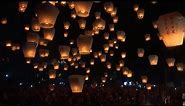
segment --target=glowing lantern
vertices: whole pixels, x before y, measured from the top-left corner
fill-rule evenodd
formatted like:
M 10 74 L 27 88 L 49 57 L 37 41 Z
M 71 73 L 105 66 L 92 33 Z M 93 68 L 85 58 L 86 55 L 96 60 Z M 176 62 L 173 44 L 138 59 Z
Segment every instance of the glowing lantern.
M 6 47 L 11 47 L 12 46 L 12 42 L 9 40 L 7 40 L 6 43 Z
M 78 66 L 78 63 L 74 63 L 74 66 L 77 70 Z
M 49 55 L 49 50 L 45 49 L 40 49 L 39 52 L 40 57 L 48 57 Z
M 149 55 L 148 58 L 150 62 L 150 65 L 157 65 L 158 61 L 158 56 L 156 55 Z
M 76 18 L 76 14 L 75 10 L 72 10 L 71 13 L 71 18 L 74 19 Z
M 157 34 L 159 38 L 159 40 L 162 40 L 162 36 L 158 33 Z
M 23 11 L 24 13 L 26 9 L 28 4 L 28 1 L 19 1 L 18 8 L 19 12 L 23 13 Z
M 121 56 L 122 58 L 126 58 L 126 52 L 121 52 Z
M 155 21 L 152 23 L 154 28 L 157 29 L 158 28 L 157 25 L 157 21 Z
M 138 19 L 143 19 L 144 17 L 144 9 L 139 8 L 137 12 L 137 15 Z
M 82 62 L 80 63 L 82 68 L 85 68 L 86 65 L 85 62 Z
M 54 91 L 55 87 L 55 85 L 53 84 L 49 84 L 49 89 L 50 91 Z
M 91 59 L 90 61 L 90 65 L 94 65 L 94 59 Z
M 101 79 L 103 84 L 104 83 L 106 82 L 106 77 L 102 77 Z
M 27 42 L 34 42 L 38 44 L 40 39 L 40 36 L 36 33 L 32 32 L 28 32 L 30 33 L 27 33 Z
M 44 3 L 46 4 L 42 4 L 38 5 L 37 9 L 36 10 L 36 14 L 37 12 L 39 22 L 41 27 L 44 28 L 53 28 L 55 24 L 57 17 L 59 13 L 59 9 L 56 7 L 48 3 Z
M 56 77 L 56 71 L 52 69 L 50 69 L 49 72 L 49 78 L 51 79 L 55 79 Z
M 73 45 L 75 41 L 72 39 L 70 41 L 69 39 L 70 45 Z
M 128 70 L 130 70 L 126 67 L 123 67 L 122 69 L 123 75 L 127 75 L 128 74 Z
M 106 60 L 106 54 L 102 54 L 100 57 L 101 62 L 105 62 Z
M 88 17 L 93 3 L 92 1 L 75 1 L 74 4 L 75 4 L 75 8 L 76 14 L 80 17 Z
M 68 1 L 70 2 L 67 2 L 70 9 L 74 9 L 75 7 L 75 5 L 73 1 Z
M 81 54 L 77 54 L 76 57 L 77 60 L 80 60 L 81 58 Z
M 182 63 L 176 63 L 177 71 L 183 71 L 184 69 L 184 64 Z
M 108 76 L 108 73 L 105 72 L 104 75 L 107 79 Z
M 114 16 L 113 19 L 113 23 L 118 23 L 118 16 Z
M 41 71 L 45 70 L 44 69 L 44 68 L 43 64 L 39 64 L 38 66 L 38 70 Z
M 150 34 L 145 34 L 145 41 L 147 41 L 151 40 L 151 38 Z
M 40 39 L 39 44 L 43 46 L 47 46 L 48 40 L 41 38 Z
M 125 63 L 124 60 L 119 60 L 119 66 L 122 67 L 123 67 Z
M 106 62 L 107 68 L 110 69 L 111 69 L 111 63 L 110 62 Z
M 109 38 L 109 33 L 105 32 L 104 35 L 104 39 L 108 40 Z
M 104 8 L 107 13 L 111 13 L 112 12 L 114 8 L 114 4 L 111 2 L 105 2 L 104 4 Z
M 109 29 L 112 33 L 114 30 L 114 24 L 110 24 L 109 27 Z
M 64 70 L 67 71 L 69 66 L 66 64 L 64 64 Z
M 111 57 L 114 56 L 114 51 L 111 50 L 109 53 Z
M 132 77 L 132 72 L 133 71 L 129 70 L 128 71 L 127 77 L 130 78 Z
M 34 69 L 37 69 L 38 67 L 38 63 L 34 63 L 33 65 Z
M 94 15 L 95 13 L 95 18 L 98 19 L 102 18 L 101 17 L 101 12 L 95 12 Z
M 68 59 L 69 58 L 70 46 L 62 45 L 63 46 L 59 46 L 59 50 L 61 59 Z
M 30 26 L 27 24 L 26 24 L 24 28 L 25 31 L 29 31 Z
M 122 70 L 121 69 L 120 65 L 116 65 L 116 70 L 118 71 Z
M 117 13 L 117 8 L 115 6 L 113 10 L 110 14 L 111 14 L 111 17 L 115 17 Z
M 146 76 L 141 76 L 142 83 L 144 83 L 144 84 L 148 82 L 148 77 Z
M 106 23 L 101 17 L 100 19 L 96 19 L 93 23 L 93 28 L 100 30 L 104 30 L 105 28 Z
M 98 35 L 99 33 L 99 29 L 93 28 L 94 34 Z
M 68 32 L 66 31 L 64 31 L 64 37 L 68 37 Z
M 94 31 L 92 30 L 86 30 L 85 29 L 84 34 L 88 36 L 93 36 L 94 35 Z
M 117 39 L 123 42 L 125 42 L 126 36 L 125 37 L 125 32 L 123 31 L 117 31 Z
M 84 19 L 79 19 L 78 22 L 80 29 L 85 29 L 86 25 L 86 20 Z
M 105 44 L 103 45 L 104 47 L 104 52 L 107 53 L 108 53 L 109 49 L 109 44 Z
M 59 3 L 63 6 L 65 6 L 67 2 L 66 1 L 62 1 Z
M 147 90 L 151 90 L 152 86 L 151 84 L 147 83 L 146 86 Z
M 102 55 L 102 51 L 98 51 L 98 56 L 101 56 Z
M 108 40 L 109 46 L 109 47 L 113 47 L 114 45 L 114 41 L 112 40 Z
M 44 40 L 45 39 L 51 41 L 53 40 L 55 33 L 55 28 L 52 28 L 48 29 L 43 29 Z
M 31 27 L 33 31 L 38 32 L 40 31 L 40 24 L 38 20 L 38 18 L 33 18 L 31 23 Z
M 57 60 L 53 60 L 52 62 L 54 70 L 58 70 L 59 68 L 59 62 L 58 64 Z
M 166 61 L 168 65 L 168 67 L 173 67 L 175 63 L 175 58 L 167 58 Z
M 70 23 L 68 22 L 64 22 L 64 29 L 67 30 L 69 29 L 70 25 Z
M 137 51 L 138 57 L 143 57 L 144 55 L 144 49 L 142 48 L 138 48 Z
M 98 58 L 98 52 L 94 52 L 94 58 Z
M 44 68 L 45 70 L 47 67 L 47 63 L 45 62 L 42 63 Z
M 58 1 L 48 1 L 51 5 L 55 6 L 56 3 L 58 3 Z
M 72 48 L 71 51 L 72 55 L 74 56 L 78 54 L 78 49 L 76 48 Z
M 24 46 L 23 47 L 23 53 L 25 58 L 34 58 L 36 53 L 37 44 L 33 42 L 26 42 Z
M 1 24 L 5 25 L 6 23 L 7 25 L 8 20 L 7 22 L 7 18 L 2 18 L 1 20 Z
M 71 89 L 73 93 L 81 93 L 83 89 L 83 84 L 84 86 L 85 79 L 83 75 L 70 75 L 68 79 L 69 79 Z
M 115 44 L 115 49 L 118 49 L 119 48 L 119 44 Z
M 135 12 L 137 12 L 139 8 L 139 5 L 138 4 L 134 4 L 133 8 Z
M 184 32 L 184 27 L 185 19 L 181 13 L 177 12 L 173 12 L 168 14 L 162 15 L 160 16 L 157 22 L 157 26 L 160 34 L 162 37 L 162 39 L 166 47 L 171 47 L 178 46 L 183 44 Z
M 77 43 L 78 49 L 80 54 L 85 55 L 90 54 L 91 47 L 93 42 L 93 38 L 91 36 L 81 35 L 77 38 Z
M 90 72 L 90 68 L 85 68 L 86 72 L 86 74 L 89 74 Z
M 31 63 L 31 59 L 30 58 L 26 58 L 26 63 L 29 64 Z
M 89 76 L 87 74 L 85 77 L 85 80 L 88 80 L 89 78 Z

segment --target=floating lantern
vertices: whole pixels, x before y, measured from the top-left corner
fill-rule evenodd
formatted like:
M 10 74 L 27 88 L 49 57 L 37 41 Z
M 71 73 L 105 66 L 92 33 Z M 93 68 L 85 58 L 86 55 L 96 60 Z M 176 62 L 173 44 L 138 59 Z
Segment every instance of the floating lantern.
M 71 18 L 74 19 L 76 18 L 76 14 L 75 10 L 72 10 L 71 13 Z
M 72 48 L 71 51 L 72 55 L 74 56 L 78 54 L 78 49 L 76 48 Z
M 44 57 L 42 58 L 47 57 L 49 56 L 49 50 L 45 49 L 40 49 L 39 52 L 40 57 Z
M 90 68 L 85 68 L 86 72 L 86 74 L 89 74 L 90 72 Z
M 157 21 L 155 21 L 152 23 L 154 28 L 155 29 L 159 28 L 157 26 Z
M 182 63 L 176 63 L 177 71 L 183 71 L 184 69 L 184 64 Z
M 101 12 L 95 12 L 94 15 L 95 13 L 95 18 L 98 19 L 102 18 L 101 17 Z
M 92 6 L 93 4 L 93 2 L 91 1 L 75 1 L 74 4 L 75 4 L 75 8 L 76 14 L 80 17 L 88 17 Z
M 113 19 L 113 23 L 118 23 L 118 16 L 114 16 Z
M 125 62 L 124 60 L 119 60 L 119 66 L 122 67 L 124 66 Z
M 167 58 L 166 60 L 168 67 L 173 67 L 175 63 L 175 58 Z
M 143 19 L 144 17 L 144 9 L 139 8 L 137 12 L 137 15 L 138 19 Z
M 115 6 L 113 10 L 110 14 L 111 14 L 111 17 L 115 17 L 117 13 L 117 8 Z
M 151 38 L 150 34 L 145 34 L 145 41 L 147 41 L 151 40 Z
M 21 12 L 21 13 L 25 12 L 26 8 L 27 10 L 28 1 L 19 1 L 18 8 L 19 12 Z
M 142 83 L 146 84 L 148 81 L 148 77 L 146 76 L 141 76 Z
M 67 71 L 69 66 L 66 64 L 64 64 L 64 70 Z
M 134 4 L 133 8 L 135 12 L 137 12 L 139 8 L 139 5 L 138 4 Z
M 100 57 L 101 62 L 105 62 L 106 60 L 106 54 L 102 54 Z
M 117 31 L 117 39 L 123 42 L 125 42 L 126 36 L 125 37 L 125 32 L 123 31 Z
M 107 53 L 108 53 L 109 49 L 109 44 L 105 44 L 103 45 L 104 49 L 104 52 Z
M 85 79 L 83 75 L 71 75 L 71 77 L 70 75 L 68 79 L 69 79 L 70 86 L 73 93 L 81 93 L 83 89 L 83 84 L 84 86 Z
M 56 71 L 52 69 L 50 69 L 49 72 L 49 78 L 51 79 L 55 79 L 56 77 Z
M 51 28 L 47 29 L 43 29 L 44 40 L 45 39 L 51 41 L 53 40 L 55 33 L 55 28 Z
M 24 28 L 25 31 L 29 31 L 30 26 L 27 24 L 26 24 Z
M 109 29 L 112 33 L 114 30 L 114 24 L 110 24 L 109 27 Z
M 70 46 L 62 45 L 63 46 L 59 46 L 59 50 L 61 59 L 68 59 L 69 58 Z
M 96 19 L 93 23 L 93 28 L 100 30 L 104 30 L 105 29 L 106 21 L 104 21 L 101 17 L 100 19 Z
M 152 88 L 152 85 L 148 83 L 146 85 L 146 89 L 149 90 L 153 89 Z
M 121 56 L 122 58 L 126 58 L 126 52 L 121 52 Z
M 73 1 L 69 1 L 67 2 L 70 9 L 74 9 L 75 7 L 75 5 Z
M 109 38 L 109 33 L 105 32 L 104 35 L 104 37 L 107 41 Z
M 39 45 L 46 46 L 47 46 L 48 42 L 49 41 L 43 38 L 40 38 Z
M 64 22 L 64 29 L 67 30 L 69 29 L 70 25 L 70 23 L 68 22 Z
M 94 58 L 98 58 L 98 52 L 94 52 Z
M 121 69 L 120 65 L 116 65 L 116 70 L 118 71 L 122 70 Z
M 1 20 L 1 24 L 5 25 L 6 23 L 7 25 L 8 20 L 7 22 L 7 18 L 2 18 Z
M 62 1 L 59 3 L 63 6 L 64 6 L 68 3 L 66 1 Z
M 80 29 L 85 29 L 86 25 L 86 20 L 84 19 L 79 19 L 78 22 Z
M 123 67 L 122 69 L 123 75 L 127 75 L 128 73 L 128 69 L 129 71 L 128 67 Z
M 94 63 L 94 59 L 91 59 L 90 61 L 90 65 L 94 65 L 95 61 Z
M 110 54 L 111 57 L 114 56 L 114 51 L 110 50 L 109 54 Z
M 38 44 L 40 39 L 40 36 L 36 33 L 32 32 L 28 32 L 30 33 L 27 33 L 27 42 L 34 42 Z
M 26 42 L 24 46 L 23 47 L 23 53 L 25 58 L 34 58 L 36 53 L 37 43 L 31 42 Z
M 107 68 L 110 69 L 111 69 L 111 63 L 110 62 L 106 62 Z
M 106 82 L 106 77 L 102 77 L 101 79 L 103 84 L 104 83 Z
M 40 30 L 40 24 L 38 18 L 33 18 L 31 22 L 31 27 L 34 32 L 39 32 Z
M 148 58 L 150 62 L 150 65 L 157 65 L 158 61 L 158 56 L 156 55 L 149 55 Z
M 12 46 L 12 42 L 9 40 L 7 40 L 6 43 L 6 47 L 11 47 Z
M 114 8 L 114 4 L 111 2 L 105 2 L 104 4 L 104 8 L 107 13 L 111 13 L 112 12 Z
M 138 57 L 143 57 L 144 55 L 144 49 L 142 48 L 138 48 L 137 51 Z
M 128 71 L 127 77 L 130 78 L 132 77 L 132 72 L 133 71 L 129 70 Z

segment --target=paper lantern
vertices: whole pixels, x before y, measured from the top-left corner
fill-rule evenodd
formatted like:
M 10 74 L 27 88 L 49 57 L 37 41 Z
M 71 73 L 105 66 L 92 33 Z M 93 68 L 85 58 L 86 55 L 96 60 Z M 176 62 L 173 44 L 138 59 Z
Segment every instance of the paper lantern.
M 176 63 L 177 71 L 183 71 L 184 69 L 184 64 L 182 63 Z
M 33 66 L 34 69 L 37 69 L 38 67 L 38 63 L 34 63 Z
M 41 71 L 45 70 L 44 69 L 44 68 L 43 64 L 39 64 L 38 66 L 38 70 Z
M 44 57 L 42 58 L 47 57 L 49 56 L 49 50 L 45 49 L 40 49 L 39 52 L 40 57 Z
M 149 90 L 153 89 L 152 88 L 152 85 L 149 83 L 146 84 L 146 89 Z
M 58 62 L 54 62 L 53 65 L 54 70 L 58 70 L 60 66 Z
M 102 77 L 101 79 L 103 84 L 104 83 L 106 82 L 106 77 Z
M 121 69 L 120 65 L 116 65 L 116 70 L 118 71 L 122 70 Z
M 114 41 L 112 40 L 108 40 L 109 46 L 109 47 L 113 47 L 114 45 Z
M 68 32 L 66 31 L 64 31 L 64 37 L 68 38 L 66 37 L 68 37 Z
M 173 67 L 175 63 L 175 58 L 167 58 L 166 60 L 168 67 Z
M 125 42 L 126 36 L 125 37 L 125 32 L 123 31 L 117 31 L 117 39 L 123 42 Z
M 95 35 L 94 34 L 94 31 L 92 30 L 85 30 L 84 33 L 84 35 L 91 36 Z
M 76 57 L 77 60 L 80 60 L 81 58 L 81 54 L 77 54 Z
M 95 18 L 98 19 L 102 18 L 101 17 L 101 12 L 95 12 L 94 15 L 95 13 Z
M 12 42 L 9 40 L 7 40 L 6 43 L 6 47 L 11 47 L 12 46 Z
M 40 39 L 40 36 L 36 33 L 32 32 L 28 32 L 30 33 L 27 33 L 27 42 L 34 42 L 38 44 Z
M 148 77 L 146 76 L 141 76 L 142 83 L 146 84 L 148 81 Z
M 157 21 L 155 21 L 152 23 L 154 28 L 155 29 L 159 28 L 157 26 Z
M 104 34 L 104 39 L 108 40 L 109 38 L 109 34 L 110 33 L 106 32 Z
M 64 6 L 68 3 L 66 1 L 62 1 L 59 3 L 63 6 Z
M 85 62 L 82 62 L 80 63 L 82 68 L 85 68 L 86 65 Z
M 132 76 L 132 71 L 130 70 L 128 70 L 127 78 L 131 78 Z
M 103 30 L 105 29 L 106 21 L 104 21 L 101 17 L 100 19 L 96 19 L 93 23 L 93 27 L 94 29 Z
M 38 32 L 40 31 L 40 24 L 38 18 L 33 18 L 31 22 L 31 27 L 33 31 Z
M 93 5 L 93 1 L 75 1 L 74 4 L 75 4 L 75 8 L 76 14 L 80 17 L 88 17 L 92 6 Z
M 83 84 L 84 86 L 85 79 L 83 75 L 70 75 L 68 79 L 69 79 L 70 86 L 73 93 L 81 93 L 83 89 Z
M 110 50 L 109 54 L 110 54 L 111 57 L 114 56 L 114 51 Z
M 94 59 L 90 59 L 90 65 L 94 65 L 95 61 L 94 63 Z
M 148 58 L 151 66 L 152 65 L 157 65 L 158 61 L 158 56 L 156 55 L 149 55 Z
M 133 8 L 135 12 L 137 12 L 139 8 L 139 5 L 138 4 L 134 4 Z
M 72 48 L 71 51 L 72 55 L 74 56 L 78 54 L 78 49 L 76 48 Z
M 31 59 L 30 58 L 26 58 L 26 63 L 29 64 L 31 63 Z
M 122 69 L 123 75 L 127 75 L 128 73 L 128 69 L 129 71 L 128 67 L 123 67 Z
M 34 58 L 36 53 L 37 45 L 37 43 L 33 42 L 26 42 L 23 46 L 23 53 L 25 58 Z
M 75 70 L 76 69 L 78 68 L 78 63 L 74 63 Z
M 108 78 L 106 77 L 108 77 L 108 73 L 106 72 L 104 72 L 104 77 Z
M 106 60 L 106 54 L 102 54 L 100 57 L 101 62 L 105 62 Z
M 23 11 L 24 13 L 26 9 L 28 4 L 28 1 L 19 1 L 18 8 L 19 12 L 23 13 Z
M 107 53 L 108 53 L 109 49 L 109 44 L 105 44 L 103 45 L 104 49 L 104 52 Z
M 113 19 L 113 23 L 118 23 L 118 16 L 114 16 Z
M 55 85 L 53 84 L 49 84 L 49 86 L 48 86 L 50 91 L 54 91 L 55 89 Z
M 40 38 L 39 45 L 46 46 L 47 46 L 48 42 L 49 41 L 43 38 Z
M 47 67 L 47 63 L 46 62 L 42 62 L 44 69 L 48 68 Z
M 105 2 L 104 4 L 104 8 L 107 13 L 111 13 L 112 12 L 114 8 L 114 4 L 111 2 Z
M 119 60 L 119 66 L 122 67 L 124 66 L 125 62 L 124 60 Z
M 76 18 L 76 14 L 75 10 L 72 10 L 71 13 L 71 18 L 74 19 Z
M 162 15 L 158 18 L 157 25 L 159 32 L 162 37 L 162 39 L 166 47 L 171 47 L 178 46 L 183 44 L 184 32 L 184 27 L 185 19 L 181 13 L 177 12 L 173 12 L 171 13 L 167 13 L 169 14 Z
M 64 70 L 67 71 L 69 66 L 66 64 L 64 64 Z
M 126 58 L 126 52 L 121 52 L 121 56 L 122 58 Z
M 85 75 L 85 80 L 89 80 L 89 76 L 87 75 Z
M 90 72 L 90 68 L 85 68 L 86 72 L 86 74 L 89 74 Z
M 93 37 L 84 35 L 80 35 L 79 37 L 78 35 L 77 42 L 77 46 L 80 54 L 85 55 L 90 54 L 91 47 L 93 42 Z
M 147 41 L 151 40 L 151 38 L 150 34 L 145 34 L 145 41 Z
M 118 8 L 114 7 L 112 12 L 110 13 L 111 15 L 111 17 L 115 17 L 117 13 L 117 9 Z
M 101 56 L 102 55 L 102 51 L 98 51 L 98 56 Z
M 94 58 L 98 58 L 98 52 L 94 52 Z
M 30 26 L 27 24 L 26 24 L 24 28 L 25 31 L 29 31 Z
M 143 57 L 144 55 L 144 49 L 142 48 L 138 48 L 137 51 L 138 57 Z
M 70 50 L 70 46 L 62 45 L 63 46 L 59 46 L 59 50 L 61 59 L 68 59 Z
M 51 79 L 55 79 L 56 77 L 56 71 L 52 69 L 50 69 L 49 72 L 49 78 Z
M 8 21 L 7 18 L 2 18 L 1 20 L 1 24 L 5 25 L 5 23 L 6 25 Z
M 58 1 L 57 1 L 48 1 L 51 5 L 55 6 L 57 2 L 58 4 Z
M 93 28 L 94 34 L 98 35 L 99 33 L 99 29 Z
M 67 2 L 70 9 L 74 9 L 75 7 L 75 3 L 73 1 L 69 1 Z
M 47 29 L 43 29 L 44 40 L 45 39 L 51 41 L 53 40 L 55 33 L 55 28 L 51 28 Z
M 106 62 L 106 65 L 108 69 L 111 69 L 111 63 L 110 62 Z
M 64 22 L 64 29 L 67 30 L 69 29 L 70 25 L 70 23 L 68 22 Z
M 41 27 L 44 28 L 53 28 L 55 24 L 57 17 L 59 13 L 59 9 L 56 7 L 48 3 L 44 3 L 46 4 L 41 4 L 37 6 L 36 13 L 37 13 L 39 22 Z
M 140 8 L 139 8 L 137 12 L 137 15 L 138 19 L 143 19 L 144 17 L 144 9 Z
M 85 29 L 86 25 L 86 20 L 84 19 L 79 19 L 78 22 L 80 29 Z
M 109 27 L 109 29 L 112 33 L 114 30 L 114 24 L 110 24 Z

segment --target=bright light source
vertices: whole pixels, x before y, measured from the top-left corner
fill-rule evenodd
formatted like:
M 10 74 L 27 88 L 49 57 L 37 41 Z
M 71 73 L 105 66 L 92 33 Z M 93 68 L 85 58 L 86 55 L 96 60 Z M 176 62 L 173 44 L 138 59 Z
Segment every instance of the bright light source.
M 23 83 L 19 83 L 20 86 L 24 84 Z
M 5 76 L 6 78 L 10 76 L 8 75 L 7 73 Z

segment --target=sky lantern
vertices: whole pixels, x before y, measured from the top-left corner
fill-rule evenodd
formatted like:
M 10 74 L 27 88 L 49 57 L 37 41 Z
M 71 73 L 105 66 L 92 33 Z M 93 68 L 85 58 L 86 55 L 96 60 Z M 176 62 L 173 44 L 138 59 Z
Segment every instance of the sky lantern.
M 137 15 L 138 19 L 143 19 L 144 17 L 144 9 L 140 8 L 139 8 L 137 12 Z
M 40 37 L 37 33 L 33 32 L 28 32 L 27 35 L 27 42 L 34 42 L 38 44 L 40 39 Z
M 101 79 L 103 84 L 104 83 L 105 83 L 107 78 L 106 77 L 102 77 Z
M 55 79 L 56 77 L 56 70 L 52 69 L 50 69 L 49 72 L 49 78 L 51 79 Z
M 141 76 L 141 79 L 142 83 L 146 84 L 148 81 L 148 77 L 146 76 Z
M 106 32 L 104 34 L 104 39 L 108 40 L 109 38 L 109 34 L 110 33 Z
M 125 32 L 123 31 L 117 31 L 117 39 L 123 42 L 125 42 L 126 36 L 125 37 Z
M 111 15 L 111 17 L 115 17 L 117 14 L 117 9 L 118 8 L 114 7 L 112 12 L 110 13 Z
M 31 27 L 34 32 L 39 32 L 40 30 L 40 24 L 38 18 L 33 18 L 31 22 Z
M 126 52 L 121 52 L 121 56 L 122 58 L 126 58 Z
M 6 43 L 6 47 L 11 47 L 12 45 L 12 44 L 11 40 L 7 40 Z
M 101 18 L 100 19 L 96 19 L 93 23 L 93 28 L 100 30 L 104 30 L 105 29 L 106 21 Z
M 55 33 L 55 28 L 50 28 L 46 29 L 43 29 L 44 40 L 45 39 L 51 41 L 53 40 Z
M 152 88 L 152 85 L 149 83 L 146 84 L 146 89 L 149 90 L 153 89 Z
M 124 60 L 119 60 L 119 66 L 122 67 L 124 66 L 125 62 Z
M 43 38 L 40 38 L 39 43 L 39 45 L 46 46 L 47 46 L 48 42 L 49 41 Z
M 105 2 L 104 4 L 104 8 L 107 13 L 111 13 L 112 12 L 114 8 L 114 4 L 111 2 Z
M 49 56 L 49 50 L 47 49 L 39 49 L 39 53 L 40 57 L 44 57 L 42 58 L 47 57 Z
M 148 58 L 151 66 L 152 65 L 157 65 L 158 61 L 158 56 L 156 55 L 149 55 Z
M 113 23 L 118 23 L 118 16 L 114 16 L 112 19 L 113 19 Z
M 75 8 L 75 4 L 74 1 L 69 1 L 67 2 L 70 9 L 74 9 Z
M 8 21 L 7 18 L 1 18 L 1 24 L 5 25 L 5 23 L 6 25 Z
M 95 13 L 95 18 L 98 19 L 102 18 L 101 17 L 101 12 L 95 12 L 94 15 Z
M 79 35 L 77 39 L 77 43 L 78 49 L 80 54 L 85 55 L 90 54 L 90 52 L 92 45 L 93 41 L 93 37 L 84 35 L 80 34 L 82 35 Z
M 162 37 L 162 39 L 166 47 L 171 47 L 178 46 L 183 44 L 184 32 L 185 23 L 185 19 L 181 13 L 177 12 L 173 12 L 171 13 L 170 13 L 162 15 L 158 18 L 157 25 L 159 32 Z
M 90 59 L 90 65 L 94 65 L 95 62 L 94 59 Z
M 80 29 L 85 29 L 86 25 L 86 20 L 84 19 L 79 19 L 78 22 Z
M 101 62 L 105 62 L 106 60 L 106 54 L 102 54 L 100 57 Z
M 166 60 L 168 67 L 173 67 L 175 63 L 175 58 L 167 58 Z
M 55 24 L 57 17 L 59 13 L 59 9 L 58 8 L 54 6 L 49 3 L 46 3 L 38 5 L 36 9 L 36 14 L 37 12 L 39 22 L 41 27 L 44 28 L 53 28 Z
M 108 53 L 109 49 L 109 44 L 105 44 L 103 45 L 104 49 L 104 52 L 107 53 Z
M 151 35 L 149 34 L 145 34 L 145 41 L 150 41 L 151 39 Z
M 37 45 L 37 43 L 33 42 L 26 42 L 23 46 L 23 53 L 25 58 L 34 58 L 36 53 Z
M 117 64 L 116 65 L 116 70 L 119 71 L 121 70 L 121 66 Z
M 143 57 L 144 55 L 144 49 L 142 48 L 138 48 L 137 51 L 138 57 Z
M 134 11 L 137 12 L 139 8 L 139 5 L 138 4 L 134 4 L 133 7 Z
M 109 29 L 112 33 L 114 30 L 114 26 L 115 28 L 114 24 L 110 24 L 109 27 Z
M 19 13 L 20 12 L 22 13 L 25 12 L 26 8 L 27 10 L 28 1 L 19 1 L 18 6 Z
M 85 81 L 85 77 L 82 75 L 70 75 L 68 78 L 72 92 L 73 93 L 81 93 L 83 90 L 83 86 Z
M 107 60 L 106 65 L 108 69 L 111 69 L 111 62 L 108 62 Z
M 69 58 L 70 46 L 62 45 L 63 46 L 59 46 L 60 58 L 63 59 L 68 59 Z
M 127 78 L 131 78 L 132 76 L 132 71 L 130 70 L 128 70 Z
M 184 64 L 182 63 L 176 63 L 177 71 L 183 71 L 184 69 Z
M 153 24 L 152 22 L 154 29 L 155 29 L 159 28 L 157 26 L 157 21 L 153 21 Z
M 60 66 L 58 61 L 55 59 L 54 60 L 53 58 L 52 63 L 54 70 L 58 70 Z
M 111 50 L 110 49 L 109 54 L 112 58 L 114 56 L 114 52 L 115 51 Z
M 67 30 L 69 29 L 70 25 L 71 24 L 67 21 L 65 22 L 64 23 L 64 29 Z
M 76 1 L 74 2 L 76 14 L 80 17 L 88 17 L 92 6 L 93 5 L 93 1 Z
M 76 18 L 76 12 L 77 11 L 73 10 L 71 12 L 71 18 L 74 19 Z
M 67 65 L 69 64 L 64 64 L 63 70 L 64 69 L 66 71 L 67 71 L 69 66 Z

